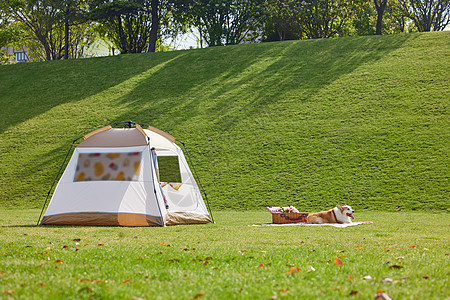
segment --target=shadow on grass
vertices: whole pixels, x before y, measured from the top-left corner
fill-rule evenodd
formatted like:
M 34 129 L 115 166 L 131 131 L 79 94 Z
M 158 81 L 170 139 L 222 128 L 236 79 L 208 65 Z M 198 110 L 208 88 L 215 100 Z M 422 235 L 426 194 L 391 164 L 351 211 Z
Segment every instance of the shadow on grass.
M 114 57 L 108 57 L 62 61 L 57 61 L 0 66 L 0 82 L 2 82 L 0 90 L 0 103 L 2 107 L 2 117 L 0 121 L 0 133 L 25 121 L 33 118 L 61 104 L 79 101 L 115 86 L 157 65 L 183 54 L 182 52 L 170 52 L 163 55 L 152 55 L 150 59 L 143 60 L 142 57 L 149 54 L 135 55 L 121 55 Z
M 142 80 L 141 84 L 120 99 L 129 107 L 129 113 L 122 115 L 121 119 L 132 119 L 145 120 L 156 126 L 163 123 L 166 130 L 179 129 L 192 123 L 192 118 L 201 116 L 208 121 L 203 123 L 205 132 L 212 126 L 215 131 L 244 130 L 247 124 L 257 117 L 267 112 L 273 104 L 277 103 L 279 109 L 289 109 L 289 101 L 309 101 L 316 93 L 342 76 L 350 73 L 363 64 L 371 64 L 397 49 L 412 36 L 407 34 L 387 37 L 359 37 L 335 39 L 331 41 L 316 40 L 232 46 L 220 48 L 193 51 L 169 63 L 163 68 Z

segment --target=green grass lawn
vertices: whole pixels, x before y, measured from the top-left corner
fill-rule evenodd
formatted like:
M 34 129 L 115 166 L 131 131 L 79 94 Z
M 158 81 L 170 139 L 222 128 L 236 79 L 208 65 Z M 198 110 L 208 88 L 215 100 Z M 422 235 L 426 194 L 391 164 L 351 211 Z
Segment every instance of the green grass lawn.
M 266 206 L 294 205 L 302 210 L 323 209 L 346 203 L 358 209 L 385 210 L 449 210 L 449 158 L 450 32 L 431 33 L 342 38 L 216 47 L 194 50 L 0 66 L 0 203 L 2 207 L 37 208 L 41 206 L 70 144 L 74 139 L 102 126 L 121 121 L 131 120 L 148 124 L 165 131 L 186 143 L 212 205 L 216 209 L 255 209 Z
M 0 240 L 0 297 L 18 299 L 270 299 L 373 299 L 378 291 L 383 291 L 395 299 L 445 299 L 450 296 L 449 281 L 449 234 L 450 219 L 448 213 L 358 211 L 355 221 L 373 221 L 373 224 L 344 228 L 295 226 L 283 227 L 264 227 L 251 225 L 272 222 L 268 211 L 215 211 L 216 224 L 162 227 L 155 228 L 34 226 L 40 210 L 1 210 L 0 212 L 1 227 Z M 335 264 L 336 257 L 343 263 L 339 266 Z

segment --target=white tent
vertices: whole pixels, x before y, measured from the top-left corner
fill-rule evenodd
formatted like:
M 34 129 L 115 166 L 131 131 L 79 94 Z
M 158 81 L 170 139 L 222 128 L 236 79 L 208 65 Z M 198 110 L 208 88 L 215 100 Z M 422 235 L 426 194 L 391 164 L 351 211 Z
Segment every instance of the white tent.
M 115 226 L 160 226 L 181 224 L 207 223 L 212 221 L 196 181 L 189 167 L 182 150 L 175 142 L 175 138 L 153 127 L 144 130 L 136 123 L 128 122 L 134 128 L 113 128 L 109 126 L 94 131 L 84 136 L 84 141 L 77 145 L 57 185 L 41 223 L 45 225 L 92 225 Z

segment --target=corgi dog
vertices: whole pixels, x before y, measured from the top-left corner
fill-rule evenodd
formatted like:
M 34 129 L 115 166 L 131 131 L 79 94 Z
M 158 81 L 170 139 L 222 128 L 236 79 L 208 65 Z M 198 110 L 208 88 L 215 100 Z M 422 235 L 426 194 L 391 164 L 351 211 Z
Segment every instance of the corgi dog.
M 334 223 L 352 223 L 351 219 L 354 219 L 353 215 L 354 211 L 350 206 L 346 205 L 342 206 L 338 205 L 336 207 L 327 211 L 320 212 L 316 213 L 310 213 L 307 218 L 307 222 L 313 224 Z

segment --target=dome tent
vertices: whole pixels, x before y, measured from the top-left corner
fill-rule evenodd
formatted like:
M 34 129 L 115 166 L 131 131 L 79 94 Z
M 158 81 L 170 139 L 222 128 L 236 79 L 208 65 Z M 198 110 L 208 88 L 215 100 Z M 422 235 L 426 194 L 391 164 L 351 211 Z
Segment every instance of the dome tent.
M 77 145 L 58 183 L 42 220 L 41 225 L 83 225 L 106 226 L 158 226 L 206 223 L 213 221 L 208 211 L 197 183 L 181 148 L 176 144 L 177 140 L 170 135 L 153 127 L 144 128 L 135 122 L 126 122 L 103 127 L 83 136 L 83 141 Z M 126 125 L 127 128 L 112 128 L 118 125 Z M 53 185 L 48 194 L 47 200 L 53 187 Z

